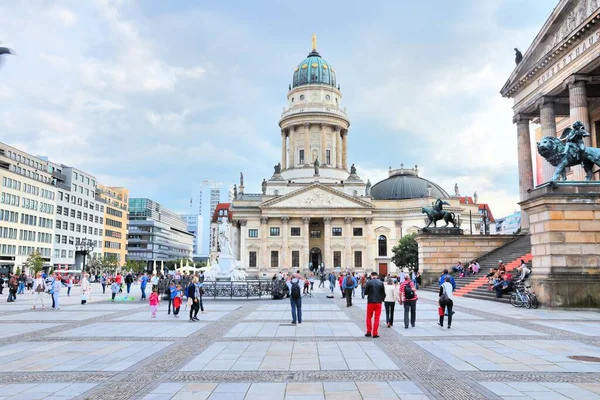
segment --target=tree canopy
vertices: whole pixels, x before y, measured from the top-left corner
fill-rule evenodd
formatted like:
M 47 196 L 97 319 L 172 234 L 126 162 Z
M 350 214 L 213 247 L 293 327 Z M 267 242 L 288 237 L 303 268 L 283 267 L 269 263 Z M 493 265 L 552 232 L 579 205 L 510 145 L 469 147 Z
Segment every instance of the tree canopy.
M 393 255 L 392 262 L 398 267 L 402 268 L 406 267 L 411 271 L 418 271 L 419 267 L 418 258 L 418 245 L 415 239 L 416 233 L 404 235 L 397 245 L 392 250 Z

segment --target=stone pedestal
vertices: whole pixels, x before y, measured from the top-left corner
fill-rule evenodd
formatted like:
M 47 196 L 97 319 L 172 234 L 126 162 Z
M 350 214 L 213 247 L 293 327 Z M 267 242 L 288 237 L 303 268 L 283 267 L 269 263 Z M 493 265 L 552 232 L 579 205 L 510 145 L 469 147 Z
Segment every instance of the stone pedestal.
M 533 261 L 533 272 L 530 282 L 541 304 L 548 307 L 600 307 L 600 182 L 581 183 L 563 182 L 550 182 L 532 190 L 520 204 L 530 217 L 530 226 Z
M 460 231 L 459 228 L 449 228 L 428 228 L 426 231 L 422 229 L 416 237 L 419 253 L 419 264 L 422 277 L 422 283 L 425 285 L 438 281 L 439 277 L 444 269 L 449 269 L 459 261 L 466 263 L 479 258 L 483 255 L 514 240 L 520 236 L 508 235 L 468 235 L 456 234 L 456 230 Z

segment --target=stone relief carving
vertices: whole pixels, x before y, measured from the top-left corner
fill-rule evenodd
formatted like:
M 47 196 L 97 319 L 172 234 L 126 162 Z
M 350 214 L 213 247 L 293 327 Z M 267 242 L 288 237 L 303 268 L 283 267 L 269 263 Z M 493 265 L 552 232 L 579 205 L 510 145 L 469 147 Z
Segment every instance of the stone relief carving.
M 573 32 L 579 24 L 580 24 L 599 8 L 598 0 L 590 0 L 588 7 L 588 0 L 580 0 L 575 6 L 573 10 L 568 14 L 557 31 L 549 37 L 547 44 L 544 50 L 544 54 L 551 51 L 555 46 Z
M 311 191 L 308 193 L 304 193 L 286 200 L 274 206 L 277 207 L 357 207 L 358 205 L 353 202 L 336 196 L 330 193 L 323 191 Z

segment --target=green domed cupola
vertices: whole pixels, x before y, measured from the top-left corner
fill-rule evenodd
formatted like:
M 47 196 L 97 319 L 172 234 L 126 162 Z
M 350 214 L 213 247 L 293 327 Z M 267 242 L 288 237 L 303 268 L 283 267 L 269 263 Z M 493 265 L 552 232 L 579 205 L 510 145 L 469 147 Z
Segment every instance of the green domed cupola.
M 313 84 L 319 84 L 336 87 L 336 80 L 335 71 L 330 64 L 325 61 L 316 50 L 316 36 L 313 34 L 313 48 L 307 57 L 296 68 L 294 72 L 292 88 L 304 85 Z

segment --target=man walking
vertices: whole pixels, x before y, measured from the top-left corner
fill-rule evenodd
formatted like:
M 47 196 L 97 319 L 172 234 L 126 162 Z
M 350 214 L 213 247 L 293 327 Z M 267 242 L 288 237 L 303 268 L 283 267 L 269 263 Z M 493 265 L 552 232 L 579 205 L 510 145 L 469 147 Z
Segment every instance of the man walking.
M 17 290 L 18 286 L 18 279 L 16 275 L 15 274 L 11 274 L 9 279 L 8 286 L 9 291 L 8 302 L 14 302 L 16 299 Z
M 353 277 L 349 271 L 344 279 L 343 277 L 342 284 L 342 289 L 346 298 L 347 307 L 353 306 L 352 305 L 352 301 L 353 291 L 357 284 L 356 278 Z
M 379 338 L 378 332 L 382 305 L 385 297 L 385 289 L 383 283 L 378 278 L 377 272 L 371 272 L 371 280 L 368 281 L 365 287 L 365 293 L 367 297 L 366 326 L 367 331 L 365 335 L 367 337 Z
M 320 282 L 318 288 L 324 287 L 322 288 L 324 288 L 325 281 L 325 277 L 324 273 L 321 273 L 320 276 Z
M 145 292 L 148 281 L 148 277 L 147 273 L 143 273 L 145 274 L 141 277 L 140 284 L 141 296 L 141 300 L 145 300 L 146 298 L 146 294 Z
M 127 294 L 131 294 L 130 293 L 131 286 L 134 280 L 131 272 L 130 272 L 126 275 L 125 280 L 125 281 L 127 289 Z
M 410 323 L 412 327 L 415 327 L 416 317 L 416 303 L 418 299 L 415 287 L 411 280 L 409 275 L 405 273 L 404 280 L 400 285 L 399 291 L 401 300 L 400 299 L 400 304 L 404 304 L 404 321 L 405 329 L 408 329 L 409 325 L 409 311 L 410 313 Z
M 334 293 L 335 285 L 336 285 L 336 281 L 335 274 L 332 272 L 330 272 L 328 279 L 329 280 L 330 288 L 332 294 Z
M 19 277 L 18 280 L 18 290 L 17 294 L 24 294 L 25 286 L 25 285 L 27 278 L 26 274 L 23 272 L 22 272 Z
M 292 318 L 292 324 L 296 324 L 296 320 L 298 323 L 302 323 L 302 289 L 306 286 L 306 281 L 298 274 L 293 274 L 291 278 L 287 282 L 287 286 L 289 290 L 290 295 L 290 299 Z

